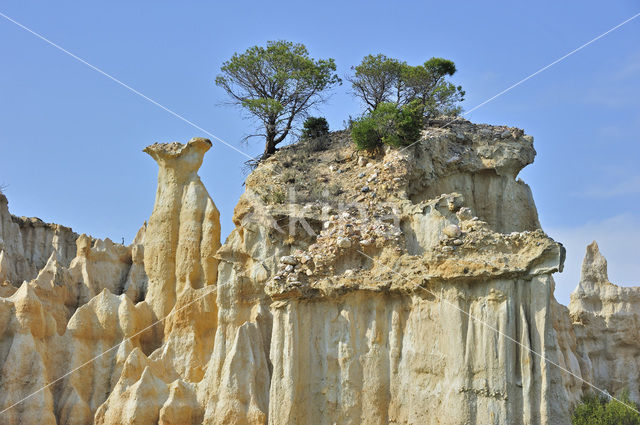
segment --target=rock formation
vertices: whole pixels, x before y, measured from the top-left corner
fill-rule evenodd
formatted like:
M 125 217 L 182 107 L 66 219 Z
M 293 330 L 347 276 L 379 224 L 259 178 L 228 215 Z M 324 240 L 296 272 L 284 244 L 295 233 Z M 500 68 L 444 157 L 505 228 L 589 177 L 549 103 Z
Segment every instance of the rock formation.
M 4 424 L 462 424 L 556 424 L 569 422 L 570 409 L 590 388 L 586 381 L 613 394 L 627 387 L 635 400 L 638 395 L 637 288 L 620 288 L 607 282 L 606 263 L 593 244 L 589 247 L 581 281 L 568 309 L 554 301 L 552 274 L 562 270 L 565 249 L 541 231 L 531 191 L 516 175 L 534 159 L 533 140 L 519 129 L 475 124 L 460 120 L 450 125 L 433 120 L 418 144 L 406 149 L 388 149 L 371 155 L 354 152 L 346 132 L 333 133 L 322 150 L 306 141 L 282 149 L 255 169 L 234 212 L 235 229 L 221 246 L 219 213 L 196 173 L 211 142 L 197 138 L 185 143 L 156 144 L 144 149 L 160 165 L 154 211 L 129 247 L 76 234 L 67 228 L 9 215 L 6 198 L 0 196 L 0 373 L 0 422 Z
M 186 287 L 199 288 L 216 283 L 218 262 L 214 256 L 220 245 L 220 234 L 219 213 L 197 175 L 197 171 L 201 166 L 204 154 L 211 146 L 211 142 L 206 139 L 196 138 L 183 145 L 176 143 L 151 145 L 144 150 L 159 163 L 158 187 L 154 208 L 145 232 L 144 255 L 144 262 L 149 279 L 147 300 L 158 318 L 166 316 L 174 306 L 177 295 L 184 291 Z
M 70 228 L 55 224 L 45 223 L 36 218 L 16 217 L 9 214 L 6 197 L 0 193 L 0 281 L 10 282 L 14 286 L 18 286 L 25 280 L 30 280 L 36 277 L 38 273 L 46 264 L 52 252 L 56 251 L 56 259 L 64 265 L 68 266 L 75 253 L 75 242 L 78 236 Z
M 18 219 L 8 214 L 6 198 L 0 204 L 3 244 L 1 273 L 5 280 L 1 301 L 0 356 L 0 404 L 2 423 L 17 424 L 158 423 L 177 424 L 201 422 L 201 405 L 197 402 L 195 385 L 204 375 L 204 364 L 211 354 L 216 323 L 215 287 L 218 261 L 214 256 L 220 245 L 219 213 L 196 174 L 211 143 L 205 139 L 193 139 L 186 144 L 156 144 L 145 149 L 160 165 L 157 203 L 148 224 L 143 226 L 130 247 L 75 234 L 59 225 L 47 225 L 35 219 Z M 38 264 L 44 252 L 50 256 L 34 279 L 29 279 L 30 267 Z M 69 261 L 68 239 L 76 245 L 75 256 Z M 28 278 L 16 287 L 15 282 L 24 277 Z
M 571 294 L 571 301 L 569 305 L 569 313 L 572 325 L 569 340 L 573 342 L 571 368 L 580 371 L 582 378 L 591 385 L 605 390 L 612 395 L 618 395 L 624 390 L 629 391 L 632 400 L 640 400 L 639 386 L 640 378 L 640 342 L 639 338 L 640 320 L 640 287 L 620 287 L 609 282 L 607 270 L 607 262 L 600 252 L 595 241 L 587 247 L 582 269 L 581 278 L 576 290 Z M 580 381 L 583 391 L 595 391 L 590 385 Z

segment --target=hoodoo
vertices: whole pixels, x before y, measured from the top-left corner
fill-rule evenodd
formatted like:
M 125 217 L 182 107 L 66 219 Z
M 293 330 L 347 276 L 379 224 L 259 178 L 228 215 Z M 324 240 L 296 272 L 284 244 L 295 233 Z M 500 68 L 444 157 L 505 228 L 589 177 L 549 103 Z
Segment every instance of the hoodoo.
M 146 299 L 159 319 L 166 316 L 174 306 L 177 294 L 182 293 L 185 287 L 199 288 L 216 284 L 218 260 L 214 256 L 220 245 L 220 232 L 219 213 L 197 174 L 203 160 L 204 154 L 211 148 L 211 143 L 208 139 L 194 138 L 184 145 L 178 143 L 154 144 L 144 149 L 159 164 L 158 186 L 154 208 L 145 230 L 144 243 L 144 258 L 145 270 L 149 279 Z

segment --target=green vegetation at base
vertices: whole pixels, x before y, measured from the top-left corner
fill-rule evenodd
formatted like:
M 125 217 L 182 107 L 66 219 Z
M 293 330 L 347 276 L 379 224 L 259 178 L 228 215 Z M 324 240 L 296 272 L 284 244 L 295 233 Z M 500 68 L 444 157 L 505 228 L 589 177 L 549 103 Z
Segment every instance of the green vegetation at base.
M 592 395 L 588 395 L 584 397 L 581 404 L 577 406 L 572 415 L 572 425 L 640 425 L 640 417 L 638 405 L 629 399 L 629 395 L 628 391 L 624 391 L 617 400 L 603 396 Z

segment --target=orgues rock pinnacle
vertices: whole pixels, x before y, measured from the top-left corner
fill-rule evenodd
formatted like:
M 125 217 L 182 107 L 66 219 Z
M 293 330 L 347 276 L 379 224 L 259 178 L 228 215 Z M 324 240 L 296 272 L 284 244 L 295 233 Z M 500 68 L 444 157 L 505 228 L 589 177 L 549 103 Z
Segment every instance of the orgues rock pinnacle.
M 197 173 L 202 163 L 204 154 L 209 150 L 212 144 L 208 139 L 193 138 L 186 144 L 175 143 L 154 144 L 144 149 L 159 164 L 158 186 L 154 208 L 148 223 L 144 240 L 144 266 L 149 279 L 146 299 L 159 319 L 166 316 L 175 304 L 176 296 L 187 286 L 198 288 L 216 283 L 218 261 L 213 257 L 220 246 L 220 232 L 219 213 Z

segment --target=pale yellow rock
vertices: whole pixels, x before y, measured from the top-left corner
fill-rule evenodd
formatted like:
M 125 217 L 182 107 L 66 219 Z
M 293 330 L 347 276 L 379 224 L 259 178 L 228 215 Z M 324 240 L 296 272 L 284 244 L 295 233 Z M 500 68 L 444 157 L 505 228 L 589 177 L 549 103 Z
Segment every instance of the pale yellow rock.
M 147 276 L 144 267 L 144 245 L 140 244 L 135 244 L 135 241 L 131 248 L 131 255 L 132 263 L 129 269 L 123 289 L 129 298 L 136 302 L 143 300 L 145 296 L 147 288 Z
M 202 423 L 202 407 L 199 405 L 192 388 L 179 379 L 170 384 L 169 396 L 159 412 L 159 424 L 164 425 L 194 425 Z
M 247 178 L 246 189 L 234 212 L 235 228 L 221 247 L 219 213 L 196 173 L 211 142 L 197 138 L 185 143 L 156 144 L 144 149 L 159 163 L 158 184 L 154 210 L 129 247 L 77 234 L 64 227 L 10 216 L 5 197 L 0 197 L 0 407 L 0 423 L 9 425 L 174 424 L 301 424 L 507 424 L 569 424 L 570 410 L 588 389 L 582 380 L 592 381 L 613 394 L 628 386 L 637 400 L 640 348 L 637 328 L 640 294 L 637 288 L 621 288 L 607 282 L 606 263 L 594 244 L 588 248 L 582 279 L 568 309 L 554 301 L 552 274 L 562 270 L 565 250 L 541 230 L 531 192 L 516 176 L 535 156 L 531 138 L 518 129 L 474 124 L 461 120 L 439 128 L 437 119 L 424 131 L 421 142 L 406 150 L 388 149 L 359 161 L 346 132 L 333 133 L 326 149 L 299 171 L 295 165 L 308 151 L 302 146 L 286 147 L 267 160 Z M 304 196 L 279 201 L 273 190 L 289 191 L 279 171 L 286 162 Z M 366 167 L 368 191 L 363 192 L 359 175 Z M 331 171 L 326 162 L 335 160 L 341 172 Z
M 114 401 L 111 405 L 110 400 L 97 411 L 94 423 L 97 425 L 105 425 L 110 424 L 114 425 L 125 424 L 153 425 L 159 423 L 159 412 L 161 408 L 168 396 L 168 391 L 166 387 L 166 383 L 156 377 L 147 365 L 144 369 L 139 379 L 120 393 L 117 387 L 109 398 L 114 397 Z
M 24 280 L 30 280 L 36 277 L 40 269 L 45 266 L 52 252 L 56 252 L 57 259 L 61 264 L 68 266 L 75 253 L 75 241 L 78 236 L 69 228 L 56 224 L 45 223 L 41 220 L 36 218 L 17 217 L 10 214 L 8 208 L 8 201 L 4 195 L 0 192 L 0 282 L 7 281 L 18 287 Z
M 197 288 L 215 284 L 217 277 L 217 260 L 213 257 L 220 245 L 219 213 L 197 174 L 205 153 L 212 145 L 208 139 L 194 138 L 185 145 L 177 143 L 152 145 L 143 150 L 156 160 L 159 166 L 158 187 L 154 208 L 145 231 L 144 246 L 144 264 L 149 280 L 146 299 L 159 319 L 166 316 L 173 307 L 177 297 L 186 287 Z
M 0 376 L 0 410 L 41 388 L 47 382 L 63 376 L 55 385 L 18 404 L 0 418 L 0 423 L 14 424 L 49 423 L 82 424 L 92 423 L 95 413 L 119 384 L 125 386 L 121 393 L 140 402 L 150 394 L 159 394 L 148 421 L 155 423 L 162 414 L 164 423 L 181 423 L 175 417 L 186 409 L 193 410 L 195 422 L 202 417 L 192 385 L 178 379 L 200 380 L 212 350 L 216 325 L 215 286 L 218 260 L 213 256 L 220 245 L 218 212 L 195 173 L 209 144 L 205 139 L 194 139 L 170 160 L 163 158 L 163 166 L 171 167 L 177 178 L 174 187 L 178 201 L 176 216 L 181 226 L 173 228 L 160 227 L 159 231 L 177 232 L 174 261 L 180 262 L 173 280 L 179 282 L 176 292 L 167 296 L 175 301 L 167 303 L 163 298 L 156 304 L 143 301 L 149 288 L 144 261 L 145 240 L 150 240 L 153 253 L 153 237 L 145 238 L 147 225 L 143 226 L 130 247 L 76 235 L 63 226 L 42 224 L 37 219 L 17 219 L 8 213 L 4 196 L 0 204 L 1 227 L 0 274 L 4 280 L 0 303 L 0 366 L 4 372 Z M 140 373 L 131 382 L 122 376 L 126 358 L 133 352 L 151 354 L 155 349 L 154 360 L 146 360 L 157 371 L 147 374 Z M 114 423 L 144 420 L 145 405 L 122 411 L 113 410 L 118 401 L 101 408 Z M 152 307 L 160 304 L 173 306 L 177 299 L 179 311 L 150 328 L 157 314 Z M 34 280 L 16 288 L 10 284 L 23 277 L 29 277 L 34 265 L 39 267 Z M 150 267 L 151 275 L 158 276 L 156 269 Z M 27 250 L 22 245 L 23 241 L 29 242 Z M 73 244 L 73 250 L 61 238 Z M 167 335 L 162 334 L 166 324 Z M 38 379 L 26 378 L 32 374 Z

